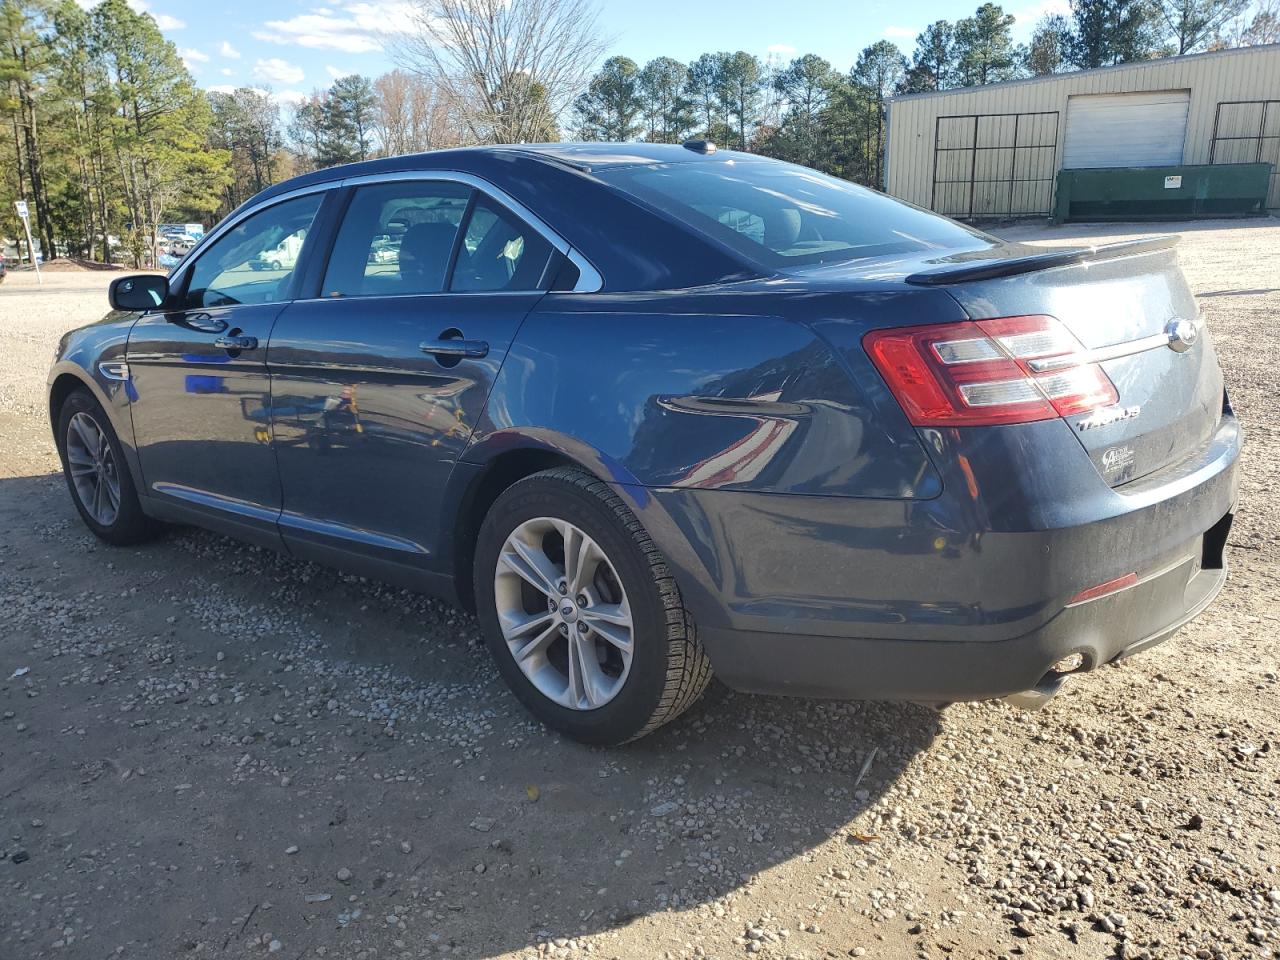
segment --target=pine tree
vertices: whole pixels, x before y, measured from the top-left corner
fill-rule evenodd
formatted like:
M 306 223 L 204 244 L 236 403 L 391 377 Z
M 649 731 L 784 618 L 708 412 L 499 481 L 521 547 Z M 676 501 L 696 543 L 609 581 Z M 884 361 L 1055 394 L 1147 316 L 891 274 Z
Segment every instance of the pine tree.
M 1073 26 L 1069 60 L 1076 66 L 1087 69 L 1150 58 L 1160 52 L 1160 28 L 1159 15 L 1153 0 L 1071 0 Z
M 955 49 L 960 85 L 965 86 L 986 84 L 1010 79 L 1016 75 L 1018 65 L 1017 54 L 1012 38 L 1011 29 L 1015 21 L 1014 17 L 1005 14 L 1000 6 L 988 2 L 979 7 L 973 16 L 959 21 L 955 29 Z
M 821 118 L 829 103 L 834 79 L 834 71 L 830 63 L 821 57 L 810 54 L 795 59 L 775 76 L 774 85 L 782 99 L 786 112 L 780 128 L 774 139 L 771 155 L 812 166 L 818 160 L 822 147 Z
M 650 142 L 667 143 L 681 143 L 694 125 L 693 105 L 684 92 L 687 70 L 685 65 L 670 57 L 658 57 L 646 64 L 639 74 L 639 90 L 645 126 L 645 139 Z
M 638 65 L 628 57 L 614 56 L 605 61 L 600 70 L 591 80 L 586 91 L 576 100 L 574 107 L 579 135 L 584 139 L 623 142 L 635 139 L 642 130 L 639 120 L 643 106 L 640 88 L 640 71 Z
M 956 75 L 955 52 L 955 29 L 947 20 L 938 20 L 929 26 L 916 37 L 916 44 L 911 64 L 906 73 L 903 84 L 904 92 L 912 93 L 942 90 L 954 85 Z
M 1049 75 L 1060 71 L 1065 65 L 1071 42 L 1070 24 L 1063 16 L 1055 14 L 1043 17 L 1036 26 L 1025 56 L 1025 66 L 1028 72 L 1034 76 Z
M 883 179 L 884 123 L 884 102 L 902 83 L 907 67 L 906 59 L 895 45 L 885 39 L 866 47 L 860 54 L 851 74 L 852 82 L 866 92 L 867 135 L 866 139 L 867 167 L 873 185 L 880 187 Z
M 372 83 L 363 75 L 354 74 L 335 79 L 324 101 L 327 163 L 322 166 L 368 159 L 371 154 L 376 98 Z
M 762 97 L 765 87 L 763 66 L 757 57 L 742 51 L 726 56 L 721 65 L 718 95 L 726 118 L 733 126 L 737 149 L 748 150 L 749 134 L 753 134 L 758 123 Z

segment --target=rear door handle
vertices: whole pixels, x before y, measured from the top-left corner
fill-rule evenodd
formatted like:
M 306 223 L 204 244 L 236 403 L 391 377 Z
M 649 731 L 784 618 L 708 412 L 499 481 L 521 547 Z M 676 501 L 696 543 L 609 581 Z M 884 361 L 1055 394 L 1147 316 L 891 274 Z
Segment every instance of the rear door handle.
M 237 336 L 221 336 L 214 340 L 214 345 L 220 348 L 230 350 L 250 350 L 258 348 L 258 341 L 256 337 L 239 335 Z
M 420 350 L 424 353 L 440 358 L 479 359 L 486 357 L 489 351 L 489 345 L 486 341 L 449 338 L 425 341 L 420 344 Z

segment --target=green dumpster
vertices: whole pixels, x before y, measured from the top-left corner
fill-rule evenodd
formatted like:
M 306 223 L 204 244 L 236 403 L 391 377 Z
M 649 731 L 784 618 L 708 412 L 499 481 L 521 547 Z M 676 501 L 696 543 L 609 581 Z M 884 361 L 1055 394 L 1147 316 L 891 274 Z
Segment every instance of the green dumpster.
M 1076 221 L 1139 220 L 1265 215 L 1272 166 L 1269 162 L 1242 164 L 1182 165 L 1165 167 L 1066 169 L 1058 171 L 1054 222 Z

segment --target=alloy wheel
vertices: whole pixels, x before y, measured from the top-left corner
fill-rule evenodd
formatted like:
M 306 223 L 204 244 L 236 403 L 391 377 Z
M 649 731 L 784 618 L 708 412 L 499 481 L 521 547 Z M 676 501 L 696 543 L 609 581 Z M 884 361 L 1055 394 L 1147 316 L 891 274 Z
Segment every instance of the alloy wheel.
M 104 527 L 110 527 L 118 517 L 121 499 L 119 468 L 106 433 L 90 414 L 79 411 L 68 422 L 66 441 L 66 452 L 68 467 L 74 488 L 82 506 L 97 523 Z
M 575 710 L 594 710 L 612 701 L 625 685 L 633 659 L 634 629 L 630 607 L 615 568 L 601 547 L 580 528 L 562 519 L 539 517 L 521 523 L 507 538 L 501 550 L 494 576 L 496 608 L 504 639 L 516 665 L 539 692 L 558 705 Z

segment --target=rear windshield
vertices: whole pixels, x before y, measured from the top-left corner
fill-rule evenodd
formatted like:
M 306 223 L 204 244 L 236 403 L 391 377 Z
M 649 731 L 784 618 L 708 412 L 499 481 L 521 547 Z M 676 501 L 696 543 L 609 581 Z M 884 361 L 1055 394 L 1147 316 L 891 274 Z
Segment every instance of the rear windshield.
M 856 185 L 801 167 L 773 161 L 730 160 L 716 163 L 686 162 L 618 167 L 597 172 L 603 180 L 715 238 L 753 260 L 775 266 L 811 264 L 899 254 L 980 249 L 992 244 L 991 238 L 936 215 Z

